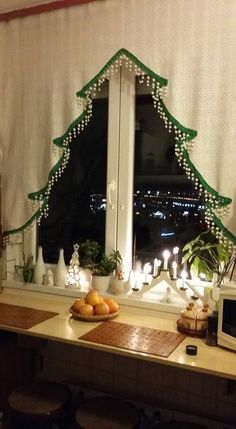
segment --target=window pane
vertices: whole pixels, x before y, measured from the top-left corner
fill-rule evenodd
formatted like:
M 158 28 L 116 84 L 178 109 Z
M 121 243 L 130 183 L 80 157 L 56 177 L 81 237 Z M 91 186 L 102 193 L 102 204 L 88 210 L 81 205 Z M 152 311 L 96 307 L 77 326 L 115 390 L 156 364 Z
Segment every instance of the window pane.
M 67 167 L 59 180 L 55 184 L 52 190 L 49 201 L 49 216 L 42 220 L 39 230 L 39 244 L 43 246 L 44 262 L 57 263 L 58 257 L 58 248 L 64 247 L 65 260 L 68 264 L 73 250 L 73 244 L 77 243 L 79 244 L 88 239 L 92 239 L 96 240 L 104 247 L 105 240 L 106 178 L 107 152 L 108 97 L 107 96 L 107 87 L 104 89 L 105 97 L 93 100 L 93 114 L 88 124 L 80 134 L 70 143 L 70 158 Z
M 176 246 L 181 249 L 186 242 L 194 238 L 199 232 L 205 228 L 203 213 L 203 205 L 201 199 L 194 189 L 193 183 L 187 177 L 179 166 L 175 154 L 175 142 L 174 133 L 169 133 L 164 125 L 164 121 L 160 119 L 155 108 L 150 94 L 140 94 L 140 84 L 136 80 L 136 118 L 135 151 L 133 228 L 134 234 L 134 250 L 133 261 L 138 259 L 144 262 L 151 261 L 155 258 L 162 259 L 162 253 L 164 249 L 172 250 Z

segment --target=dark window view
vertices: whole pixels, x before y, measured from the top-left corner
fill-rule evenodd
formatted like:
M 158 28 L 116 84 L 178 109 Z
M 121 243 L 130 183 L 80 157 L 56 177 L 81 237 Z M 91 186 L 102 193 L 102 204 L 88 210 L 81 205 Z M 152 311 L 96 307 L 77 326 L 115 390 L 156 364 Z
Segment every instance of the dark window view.
M 57 263 L 60 247 L 64 248 L 65 263 L 69 264 L 73 250 L 73 245 L 76 243 L 80 244 L 87 239 L 94 239 L 104 246 L 105 236 L 105 212 L 104 208 L 106 203 L 106 172 L 107 158 L 108 98 L 103 98 L 94 100 L 93 105 L 93 114 L 88 124 L 80 135 L 71 142 L 70 147 L 70 157 L 66 168 L 60 179 L 55 184 L 52 190 L 49 200 L 49 213 L 48 217 L 42 220 L 39 229 L 39 244 L 43 246 L 43 254 L 45 262 L 52 263 Z
M 154 258 L 162 259 L 162 252 L 166 249 L 172 250 L 175 246 L 179 247 L 179 258 L 181 258 L 181 248 L 190 240 L 196 237 L 199 232 L 206 229 L 204 222 L 204 203 L 194 188 L 193 182 L 189 180 L 180 167 L 175 156 L 175 143 L 174 132 L 170 133 L 154 109 L 151 95 L 136 95 L 136 122 L 135 145 L 134 192 L 133 230 L 134 250 L 134 263 L 138 260 L 145 262 Z

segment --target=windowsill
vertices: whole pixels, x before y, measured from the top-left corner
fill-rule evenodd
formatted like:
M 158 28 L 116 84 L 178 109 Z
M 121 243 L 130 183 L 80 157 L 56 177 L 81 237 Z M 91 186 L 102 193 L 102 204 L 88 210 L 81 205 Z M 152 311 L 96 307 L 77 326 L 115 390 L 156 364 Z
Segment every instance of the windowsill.
M 144 295 L 148 295 L 141 298 L 137 298 L 130 293 L 129 294 L 115 295 L 108 292 L 102 294 L 102 296 L 111 297 L 116 300 L 120 304 L 129 307 L 143 308 L 144 309 L 170 313 L 177 314 L 186 306 L 185 302 L 180 300 L 182 299 L 177 297 L 177 298 L 175 303 L 166 303 L 160 302 L 160 297 L 161 289 L 158 294 L 154 291 Z M 49 286 L 39 285 L 31 283 L 25 283 L 14 280 L 3 280 L 2 284 L 3 288 L 9 289 L 13 289 L 21 291 L 38 292 L 44 294 L 76 298 L 85 296 L 88 291 L 69 288 L 65 288 L 53 286 Z M 162 294 L 164 294 L 165 292 L 164 288 Z

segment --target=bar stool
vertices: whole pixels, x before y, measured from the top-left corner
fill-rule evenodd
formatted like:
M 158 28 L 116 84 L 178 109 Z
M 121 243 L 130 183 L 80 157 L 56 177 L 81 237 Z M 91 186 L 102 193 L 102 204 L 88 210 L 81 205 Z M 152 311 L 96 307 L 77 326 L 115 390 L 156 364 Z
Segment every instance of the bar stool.
M 158 429 L 206 429 L 208 428 L 204 425 L 194 423 L 190 422 L 178 421 L 173 421 L 171 422 L 165 423 L 161 423 L 158 425 Z
M 68 387 L 62 384 L 54 382 L 45 381 L 43 382 L 38 382 L 23 386 L 17 388 L 11 392 L 8 398 L 8 412 L 10 428 L 18 429 L 29 428 L 52 428 L 54 424 L 60 428 L 68 428 L 71 421 L 71 393 Z
M 140 416 L 139 412 L 135 406 L 127 401 L 118 398 L 106 396 L 94 397 L 83 401 L 75 410 L 75 429 L 133 429 L 138 428 Z

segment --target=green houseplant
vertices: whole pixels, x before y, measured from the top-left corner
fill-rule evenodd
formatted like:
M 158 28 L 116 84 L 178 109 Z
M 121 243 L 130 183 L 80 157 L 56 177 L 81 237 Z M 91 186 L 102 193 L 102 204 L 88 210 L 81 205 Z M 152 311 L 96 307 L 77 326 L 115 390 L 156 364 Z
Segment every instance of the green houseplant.
M 93 240 L 88 239 L 80 245 L 79 249 L 80 263 L 83 268 L 87 268 L 91 270 L 92 271 L 98 260 L 101 253 L 101 247 L 98 242 Z
M 120 276 L 122 260 L 122 258 L 119 251 L 117 250 L 112 250 L 112 251 L 109 256 L 102 254 L 101 258 L 98 264 L 96 265 L 95 265 L 93 273 L 97 275 L 104 276 L 112 274 L 114 271 L 116 276 Z
M 92 286 L 101 293 L 106 292 L 110 284 L 111 280 L 111 274 L 114 274 L 114 279 L 121 279 L 122 273 L 122 258 L 120 252 L 117 250 L 113 250 L 108 256 L 103 253 L 99 262 L 94 268 L 92 278 Z M 121 281 L 123 280 L 118 280 Z
M 108 256 L 102 252 L 100 244 L 96 241 L 88 239 L 85 242 L 81 243 L 79 250 L 81 266 L 84 268 L 87 268 L 91 270 L 92 274 L 96 275 L 105 276 L 110 274 L 115 271 L 117 276 L 121 276 L 122 264 L 122 258 L 120 252 L 117 250 L 113 250 Z
M 33 279 L 34 270 L 33 263 L 33 256 L 31 255 L 28 257 L 26 257 L 24 253 L 23 251 L 22 258 L 22 264 L 20 265 L 15 265 L 16 272 L 19 277 L 21 277 L 22 276 L 25 283 L 31 283 Z
M 198 277 L 202 272 L 206 276 L 206 280 L 212 281 L 215 273 L 216 279 L 216 285 L 220 287 L 226 275 L 230 273 L 235 264 L 235 256 L 230 247 L 229 244 L 222 243 L 216 240 L 209 231 L 204 231 L 195 238 L 186 244 L 183 249 L 182 263 L 187 262 L 189 265 L 191 271 Z
M 115 276 L 121 276 L 122 270 L 122 258 L 120 253 L 118 250 L 114 250 L 108 255 L 102 252 L 100 244 L 96 241 L 88 239 L 80 245 L 80 252 L 81 266 L 90 270 L 92 274 L 92 286 L 101 292 L 105 292 L 109 286 L 111 273 L 115 272 Z

